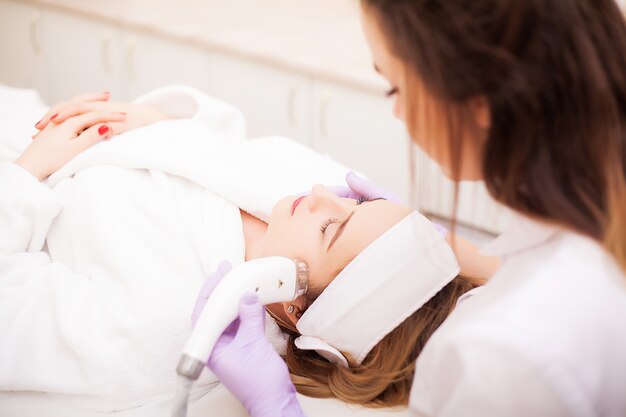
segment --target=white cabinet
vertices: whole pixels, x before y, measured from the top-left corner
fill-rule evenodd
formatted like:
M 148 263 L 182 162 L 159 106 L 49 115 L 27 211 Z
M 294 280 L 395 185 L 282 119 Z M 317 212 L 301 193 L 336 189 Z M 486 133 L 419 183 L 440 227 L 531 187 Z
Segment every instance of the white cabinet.
M 416 170 L 414 174 L 415 206 L 421 213 L 432 214 L 438 217 L 448 219 L 452 217 L 454 204 L 454 183 L 446 177 L 439 166 L 418 148 L 414 147 L 414 157 L 416 161 Z M 505 228 L 509 220 L 509 213 L 502 205 L 498 203 L 489 195 L 483 181 L 475 182 L 464 181 L 460 183 L 457 204 L 456 218 L 459 224 L 491 233 L 499 233 Z
M 258 64 L 242 59 L 215 54 L 211 57 L 210 84 L 209 93 L 222 100 L 233 104 L 242 110 L 246 119 L 248 136 L 252 138 L 257 137 L 278 135 L 285 136 L 295 139 L 304 144 L 311 145 L 310 125 L 311 121 L 311 80 L 303 76 L 296 75 L 280 69 Z
M 208 86 L 209 54 L 205 51 L 183 43 L 166 39 L 156 35 L 150 35 L 132 30 L 126 30 L 123 37 L 123 43 L 121 51 L 125 69 L 125 90 L 129 99 L 133 99 L 154 89 L 165 85 L 176 84 L 182 84 L 192 86 L 206 93 Z
M 42 12 L 40 7 L 30 4 L 19 3 L 14 1 L 0 0 L 0 83 L 14 87 L 37 89 L 44 97 L 48 99 L 49 85 L 48 72 L 45 65 L 47 54 L 42 45 Z
M 382 93 L 378 95 L 361 91 L 335 84 L 316 81 L 314 95 L 314 143 L 317 150 L 328 155 L 339 162 L 363 173 L 370 179 L 396 194 L 406 202 L 410 203 L 409 176 L 409 141 L 403 124 L 393 116 L 391 100 L 385 98 Z
M 35 88 L 42 93 L 47 103 L 54 103 L 87 92 L 111 91 L 114 100 L 129 100 L 156 88 L 168 84 L 187 84 L 207 92 L 208 81 L 209 55 L 204 50 L 136 31 L 124 30 L 120 25 L 52 8 L 40 8 L 4 0 L 0 0 L 0 22 L 6 35 L 1 37 L 0 46 L 4 63 L 0 71 L 0 82 L 11 86 Z
M 120 28 L 116 25 L 53 9 L 43 9 L 44 19 L 42 27 L 44 34 L 42 44 L 51 59 L 47 67 L 52 81 L 50 99 L 50 104 L 70 98 L 76 95 L 89 92 L 110 91 L 114 98 L 120 99 L 125 97 L 122 85 L 122 64 L 120 55 L 121 35 Z

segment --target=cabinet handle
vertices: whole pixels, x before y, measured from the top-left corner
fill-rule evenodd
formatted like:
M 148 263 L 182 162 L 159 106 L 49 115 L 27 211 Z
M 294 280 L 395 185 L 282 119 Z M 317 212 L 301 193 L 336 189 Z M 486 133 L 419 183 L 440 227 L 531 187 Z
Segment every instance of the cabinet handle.
M 320 101 L 319 116 L 319 130 L 321 135 L 325 137 L 329 136 L 328 135 L 327 118 L 327 110 L 331 100 L 331 94 L 326 90 L 324 90 L 321 97 Z
M 110 75 L 112 72 L 112 68 L 110 56 L 110 47 L 113 37 L 112 33 L 107 33 L 102 36 L 101 47 L 101 58 L 102 66 L 105 72 Z
M 41 44 L 39 40 L 39 28 L 40 14 L 37 10 L 31 14 L 30 31 L 30 39 L 31 47 L 35 54 L 40 55 L 42 51 Z
M 136 80 L 138 77 L 135 68 L 134 59 L 135 51 L 137 47 L 139 42 L 137 38 L 131 38 L 127 43 L 127 67 L 129 78 Z
M 295 128 L 298 126 L 296 114 L 295 103 L 300 87 L 296 85 L 291 87 L 289 91 L 288 100 L 288 118 L 290 127 Z

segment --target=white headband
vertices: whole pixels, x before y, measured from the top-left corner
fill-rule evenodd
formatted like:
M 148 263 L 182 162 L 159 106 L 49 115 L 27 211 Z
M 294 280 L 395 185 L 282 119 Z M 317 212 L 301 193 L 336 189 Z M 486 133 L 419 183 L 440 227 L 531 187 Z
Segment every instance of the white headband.
M 455 255 L 443 236 L 430 221 L 417 212 L 413 212 L 398 223 L 369 245 L 347 265 L 303 314 L 296 326 L 301 335 L 294 341 L 297 347 L 304 350 L 314 350 L 331 362 L 348 367 L 348 361 L 341 352 L 349 353 L 359 365 L 376 344 L 456 277 L 460 270 Z

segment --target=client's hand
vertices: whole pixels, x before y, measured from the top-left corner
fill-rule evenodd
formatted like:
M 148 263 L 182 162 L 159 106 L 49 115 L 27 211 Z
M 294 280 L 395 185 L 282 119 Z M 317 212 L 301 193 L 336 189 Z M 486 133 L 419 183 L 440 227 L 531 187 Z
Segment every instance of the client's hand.
M 374 183 L 366 179 L 360 177 L 352 171 L 350 171 L 345 178 L 347 186 L 331 186 L 327 188 L 340 197 L 356 199 L 363 197 L 369 200 L 381 198 L 390 201 L 400 204 L 402 203 L 401 199 L 393 193 L 386 190 Z
M 98 111 L 81 115 L 73 118 L 60 125 L 51 124 L 38 134 L 35 139 L 25 150 L 18 159 L 16 163 L 31 173 L 41 181 L 56 171 L 80 153 L 103 139 L 111 138 L 112 130 L 106 123 L 112 121 L 118 121 L 123 120 L 124 116 L 119 114 L 105 111 Z
M 290 379 L 287 367 L 265 336 L 265 309 L 255 294 L 247 293 L 242 296 L 239 306 L 239 317 L 221 335 L 216 344 L 207 365 L 211 370 L 241 403 L 252 417 L 289 416 L 304 416 L 297 400 L 295 388 Z M 229 263 L 222 263 L 216 272 L 209 277 L 199 295 L 192 318 L 194 324 L 210 294 L 222 278 L 231 268 Z
M 119 113 L 127 116 L 122 120 L 111 120 L 109 126 L 115 134 L 120 134 L 127 131 L 154 123 L 169 118 L 153 107 L 143 104 L 137 104 L 122 102 L 112 102 L 107 100 L 109 96 L 102 93 L 80 96 L 69 101 L 60 103 L 52 106 L 48 112 L 34 127 L 40 130 L 51 124 L 59 124 L 76 117 L 86 114 L 100 112 Z

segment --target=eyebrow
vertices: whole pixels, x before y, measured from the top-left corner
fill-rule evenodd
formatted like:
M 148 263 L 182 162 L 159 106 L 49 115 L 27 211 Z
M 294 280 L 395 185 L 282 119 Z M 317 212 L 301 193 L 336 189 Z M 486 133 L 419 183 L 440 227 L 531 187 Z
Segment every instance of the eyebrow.
M 339 225 L 335 234 L 331 240 L 326 250 L 326 251 L 330 250 L 330 249 L 343 232 L 344 231 L 347 224 L 352 217 L 356 211 L 352 211 L 350 215 Z

